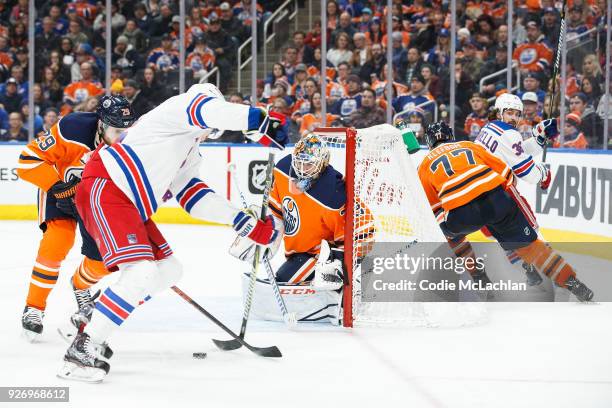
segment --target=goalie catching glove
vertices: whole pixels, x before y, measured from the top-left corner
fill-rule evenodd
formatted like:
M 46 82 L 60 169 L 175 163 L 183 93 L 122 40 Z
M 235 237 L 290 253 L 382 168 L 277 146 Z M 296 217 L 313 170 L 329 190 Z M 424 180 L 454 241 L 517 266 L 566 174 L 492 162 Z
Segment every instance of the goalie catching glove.
M 232 226 L 238 235 L 230 248 L 230 254 L 242 260 L 252 260 L 256 244 L 269 248 L 273 257 L 278 249 L 282 235 L 280 232 L 281 226 L 276 218 L 270 215 L 266 217 L 264 221 L 258 219 L 256 215 L 259 211 L 257 206 L 251 206 L 249 209 L 239 212 L 235 218 Z
M 76 187 L 80 180 L 77 178 L 73 178 L 68 182 L 57 181 L 49 190 L 48 193 L 52 195 L 56 200 L 56 207 L 65 214 L 75 218 L 78 214 L 74 200 L 74 196 L 76 192 Z
M 287 141 L 287 136 L 284 132 L 283 127 L 286 123 L 286 119 L 285 115 L 275 112 L 268 111 L 270 109 L 259 108 L 261 112 L 261 117 L 258 129 L 251 129 L 244 132 L 245 136 L 249 139 L 268 147 L 275 147 L 281 149 L 283 149 Z

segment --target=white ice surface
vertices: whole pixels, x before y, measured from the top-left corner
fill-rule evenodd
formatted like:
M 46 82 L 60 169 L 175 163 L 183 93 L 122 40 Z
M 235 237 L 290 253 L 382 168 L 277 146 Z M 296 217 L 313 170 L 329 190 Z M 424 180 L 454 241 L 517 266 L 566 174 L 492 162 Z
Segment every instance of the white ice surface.
M 132 315 L 110 340 L 116 354 L 111 360 L 111 371 L 102 384 L 94 385 L 63 381 L 55 377 L 67 345 L 56 332 L 76 306 L 69 287 L 69 278 L 80 259 L 78 250 L 72 251 L 63 266 L 58 283 L 49 299 L 43 336 L 38 344 L 28 344 L 20 336 L 20 319 L 26 296 L 31 268 L 40 235 L 33 222 L 1 222 L 2 252 L 0 298 L 0 386 L 70 386 L 70 404 L 55 404 L 51 406 L 100 407 L 160 406 L 187 407 L 438 407 L 612 407 L 612 304 L 583 305 L 562 303 L 506 303 L 489 305 L 489 321 L 482 326 L 453 329 L 395 329 L 361 328 L 351 330 L 313 323 L 289 332 L 281 323 L 249 322 L 246 340 L 257 346 L 277 345 L 284 354 L 282 360 L 260 358 L 243 349 L 232 352 L 221 352 L 211 343 L 210 338 L 227 339 L 225 335 L 180 298 L 170 291 L 152 300 Z M 231 230 L 219 227 L 160 225 L 161 229 L 185 267 L 185 274 L 179 286 L 235 330 L 239 327 L 241 316 L 240 272 L 244 266 L 226 254 L 232 238 Z M 209 353 L 205 360 L 194 360 L 191 354 L 197 351 Z M 20 403 L 18 407 L 47 405 Z

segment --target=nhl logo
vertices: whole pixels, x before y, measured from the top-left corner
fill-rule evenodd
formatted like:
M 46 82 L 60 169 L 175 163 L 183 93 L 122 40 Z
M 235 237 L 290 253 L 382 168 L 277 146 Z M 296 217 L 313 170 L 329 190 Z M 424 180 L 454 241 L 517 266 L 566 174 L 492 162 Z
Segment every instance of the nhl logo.
M 267 165 L 267 161 L 252 161 L 248 167 L 248 181 L 249 191 L 253 194 L 263 194 L 265 188 L 266 176 Z
M 112 102 L 111 101 L 110 99 L 106 99 L 103 103 L 103 107 L 105 108 L 109 108 L 110 107 Z
M 285 232 L 285 236 L 292 236 L 296 234 L 299 230 L 300 226 L 300 216 L 297 204 L 291 197 L 284 197 L 282 204 L 282 210 L 284 222 Z

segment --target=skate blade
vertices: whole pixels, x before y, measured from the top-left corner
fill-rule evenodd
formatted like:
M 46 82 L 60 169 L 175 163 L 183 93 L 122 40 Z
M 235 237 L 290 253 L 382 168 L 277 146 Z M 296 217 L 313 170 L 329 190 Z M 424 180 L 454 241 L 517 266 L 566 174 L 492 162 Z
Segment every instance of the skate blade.
M 37 333 L 29 330 L 23 329 L 22 332 L 22 338 L 23 338 L 30 343 L 37 343 L 43 333 Z
M 65 361 L 63 366 L 57 374 L 57 377 L 67 380 L 91 383 L 101 383 L 106 375 L 105 371 L 101 369 L 93 367 L 85 367 L 71 362 Z

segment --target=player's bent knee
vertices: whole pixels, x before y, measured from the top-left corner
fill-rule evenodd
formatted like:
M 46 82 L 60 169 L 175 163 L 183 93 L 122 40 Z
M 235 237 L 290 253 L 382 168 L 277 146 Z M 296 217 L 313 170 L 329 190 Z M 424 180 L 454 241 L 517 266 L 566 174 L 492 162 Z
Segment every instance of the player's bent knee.
M 174 285 L 181 279 L 183 272 L 183 267 L 180 261 L 174 256 L 169 257 L 156 262 L 158 271 L 155 277 L 151 282 L 152 285 L 150 291 L 150 295 L 153 296 Z
M 158 269 L 156 263 L 153 261 L 143 260 L 119 265 L 119 269 L 122 274 L 116 284 L 122 288 L 121 292 L 131 301 L 136 303 L 144 298 L 148 293 L 153 281 L 156 277 L 158 273 Z

